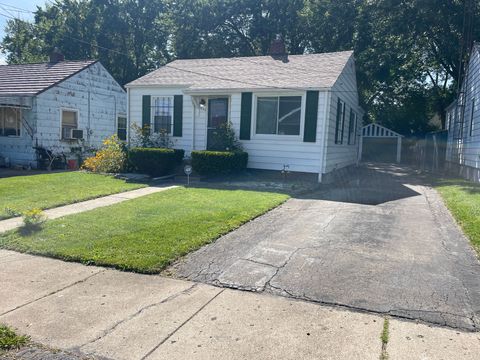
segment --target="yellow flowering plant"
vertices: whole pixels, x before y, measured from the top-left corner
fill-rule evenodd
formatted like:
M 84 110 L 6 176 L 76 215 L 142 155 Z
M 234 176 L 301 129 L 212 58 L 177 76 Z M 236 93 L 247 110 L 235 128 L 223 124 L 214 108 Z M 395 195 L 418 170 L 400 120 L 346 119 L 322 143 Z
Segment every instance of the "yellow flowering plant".
M 115 134 L 103 141 L 102 148 L 96 152 L 95 156 L 86 159 L 82 165 L 82 169 L 94 172 L 107 173 L 117 173 L 123 170 L 125 166 L 127 158 L 125 146 L 118 138 Z

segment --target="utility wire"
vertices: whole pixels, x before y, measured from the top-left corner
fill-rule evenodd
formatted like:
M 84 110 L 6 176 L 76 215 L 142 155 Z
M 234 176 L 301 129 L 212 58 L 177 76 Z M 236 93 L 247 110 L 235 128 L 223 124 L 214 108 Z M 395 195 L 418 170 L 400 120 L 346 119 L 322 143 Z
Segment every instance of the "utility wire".
M 170 63 L 163 66 L 179 71 L 202 76 L 224 81 L 239 83 L 241 84 L 269 89 L 289 90 L 296 91 L 301 91 L 301 88 L 283 87 L 252 82 L 248 82 L 236 79 L 229 78 L 207 74 L 191 70 L 181 68 L 174 66 Z M 64 34 L 63 36 L 76 41 L 101 49 L 129 57 L 131 56 L 127 54 L 113 49 L 91 43 L 87 41 L 76 38 L 69 35 Z M 358 93 L 358 91 L 337 90 L 331 92 L 340 93 Z M 258 64 L 257 62 L 251 61 L 246 58 L 241 58 L 243 59 L 239 61 L 246 61 L 250 63 L 262 66 L 264 64 Z M 4 16 L 11 19 L 16 20 L 22 20 L 18 18 L 10 16 L 0 12 L 0 16 Z M 224 58 L 232 61 L 239 60 L 239 58 Z M 304 69 L 297 68 L 297 70 L 307 73 Z M 274 65 L 276 66 L 283 69 L 283 67 L 278 65 Z M 314 76 L 315 74 L 308 73 L 308 75 Z M 57 5 L 49 1 L 55 6 Z M 215 66 L 214 64 L 209 66 Z M 31 13 L 35 12 L 30 11 Z

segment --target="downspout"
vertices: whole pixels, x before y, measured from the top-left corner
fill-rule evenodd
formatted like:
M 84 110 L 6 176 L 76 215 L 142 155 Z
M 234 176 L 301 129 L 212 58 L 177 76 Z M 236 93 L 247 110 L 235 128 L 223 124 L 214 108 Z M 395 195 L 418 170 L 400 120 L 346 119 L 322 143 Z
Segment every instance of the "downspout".
M 129 147 L 130 145 L 130 121 L 131 123 L 130 117 L 131 119 L 130 112 L 130 90 L 131 89 L 127 88 L 127 143 Z
M 91 98 L 91 94 L 90 90 L 87 91 L 88 97 L 88 105 L 87 124 L 87 130 L 88 128 L 87 135 L 87 141 L 88 145 L 90 145 L 91 127 L 91 113 L 90 115 L 91 109 L 91 101 L 90 96 Z
M 330 114 L 331 94 L 332 96 L 331 90 L 326 90 L 326 97 L 323 128 L 322 137 L 323 143 L 323 147 L 321 155 L 321 159 L 320 170 L 318 178 L 318 182 L 321 183 L 323 174 L 326 168 L 327 145 L 328 143 L 328 125 L 330 121 Z

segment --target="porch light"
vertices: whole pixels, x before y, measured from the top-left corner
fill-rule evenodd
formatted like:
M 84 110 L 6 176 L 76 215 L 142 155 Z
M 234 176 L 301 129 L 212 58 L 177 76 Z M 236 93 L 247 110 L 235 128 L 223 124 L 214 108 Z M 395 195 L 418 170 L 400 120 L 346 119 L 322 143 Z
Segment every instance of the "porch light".
M 199 103 L 200 109 L 204 110 L 206 107 L 206 101 L 205 99 L 201 99 Z

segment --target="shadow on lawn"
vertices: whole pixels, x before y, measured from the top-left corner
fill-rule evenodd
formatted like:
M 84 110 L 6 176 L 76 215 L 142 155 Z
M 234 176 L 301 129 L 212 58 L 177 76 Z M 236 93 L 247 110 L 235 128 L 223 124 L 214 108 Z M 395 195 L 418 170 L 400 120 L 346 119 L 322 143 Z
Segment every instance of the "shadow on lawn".
M 367 205 L 377 205 L 388 202 L 420 195 L 408 185 L 431 185 L 432 181 L 427 175 L 423 175 L 408 167 L 389 164 L 362 164 L 342 176 L 337 178 L 335 182 L 330 184 L 317 184 L 317 174 L 288 174 L 285 178 L 278 172 L 250 170 L 241 174 L 214 178 L 202 181 L 193 181 L 190 187 L 232 190 L 243 190 L 267 192 L 283 193 L 295 198 L 309 200 L 323 200 L 353 203 Z
M 442 187 L 453 186 L 459 189 L 460 190 L 472 195 L 476 195 L 480 194 L 480 184 L 475 183 L 467 180 L 455 178 L 445 178 L 443 179 L 439 179 L 435 181 L 434 182 L 434 186 L 437 187 Z

